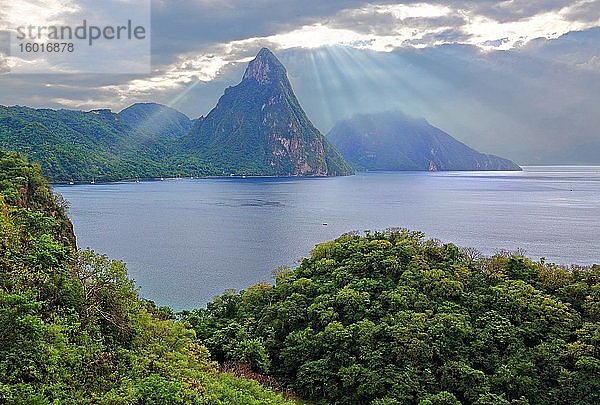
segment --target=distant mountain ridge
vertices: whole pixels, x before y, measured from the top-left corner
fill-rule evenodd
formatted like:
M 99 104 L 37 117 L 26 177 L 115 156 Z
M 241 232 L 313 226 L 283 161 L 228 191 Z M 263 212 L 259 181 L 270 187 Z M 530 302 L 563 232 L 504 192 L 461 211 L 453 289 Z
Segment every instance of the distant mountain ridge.
M 422 119 L 413 118 L 395 110 L 381 113 L 357 115 L 349 119 L 338 122 L 326 136 L 334 144 L 346 159 L 356 170 L 387 171 L 467 171 L 484 170 L 517 171 L 522 169 L 510 160 L 493 155 L 478 152 Z

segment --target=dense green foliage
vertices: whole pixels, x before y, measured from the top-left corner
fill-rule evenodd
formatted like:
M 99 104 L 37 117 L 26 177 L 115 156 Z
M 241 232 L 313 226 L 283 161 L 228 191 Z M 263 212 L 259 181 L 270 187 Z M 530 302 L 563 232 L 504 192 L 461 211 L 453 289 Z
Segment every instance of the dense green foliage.
M 395 230 L 358 236 L 349 234 L 317 246 L 297 269 L 278 272 L 275 285 L 258 284 L 238 294 L 229 292 L 188 316 L 198 335 L 217 360 L 245 362 L 258 371 L 268 373 L 303 397 L 322 403 L 359 404 L 600 404 L 600 266 L 564 268 L 514 255 L 499 254 L 487 259 L 452 245 L 423 240 L 420 233 Z
M 105 181 L 125 179 L 171 177 L 191 175 L 196 176 L 219 174 L 209 165 L 188 152 L 176 141 L 190 129 L 192 123 L 182 114 L 155 104 L 136 104 L 116 114 L 104 109 L 89 112 L 65 110 L 34 109 L 25 107 L 0 107 L 0 149 L 16 151 L 41 164 L 44 175 L 53 181 Z
M 381 113 L 357 115 L 349 119 L 338 122 L 326 136 L 336 146 L 347 160 L 358 170 L 416 171 L 481 170 L 522 170 L 519 166 L 509 160 L 492 155 L 480 153 L 455 139 L 443 131 L 433 126 L 423 119 L 415 119 L 398 112 L 385 112 Z
M 139 298 L 132 282 L 127 276 L 123 263 L 109 260 L 90 251 L 77 252 L 71 227 L 63 204 L 58 203 L 41 174 L 39 166 L 30 164 L 15 154 L 0 152 L 0 404 L 70 404 L 83 403 L 106 404 L 274 404 L 287 403 L 282 397 L 262 388 L 256 383 L 218 372 L 205 347 L 198 344 L 194 331 L 183 323 L 173 321 L 171 313 Z

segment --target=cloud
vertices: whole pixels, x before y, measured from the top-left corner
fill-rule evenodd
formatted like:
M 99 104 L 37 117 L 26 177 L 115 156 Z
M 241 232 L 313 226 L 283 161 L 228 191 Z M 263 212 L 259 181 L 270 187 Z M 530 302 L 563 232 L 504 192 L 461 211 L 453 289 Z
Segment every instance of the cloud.
M 505 50 L 524 45 L 530 41 L 539 38 L 544 38 L 548 39 L 557 38 L 569 32 L 584 30 L 596 26 L 598 22 L 581 21 L 568 19 L 572 7 L 568 7 L 555 11 L 547 12 L 518 20 L 501 22 L 482 16 L 471 16 L 469 23 L 462 29 L 471 36 L 468 43 L 488 49 Z M 500 40 L 497 46 L 483 44 L 492 44 Z
M 25 26 L 29 25 L 40 26 L 52 24 L 59 25 L 66 22 L 71 14 L 81 11 L 81 7 L 73 0 L 39 0 L 35 1 L 4 1 L 2 5 L 2 13 L 0 13 L 0 29 L 7 30 L 23 25 Z
M 3 74 L 9 73 L 10 71 L 10 67 L 8 64 L 7 55 L 1 52 L 0 53 L 0 75 Z
M 579 0 L 521 0 L 499 1 L 488 0 L 466 1 L 404 1 L 400 3 L 376 1 L 371 2 L 330 0 L 326 1 L 308 0 L 301 3 L 291 0 L 247 2 L 239 0 L 228 0 L 223 2 L 201 1 L 181 0 L 175 8 L 169 2 L 154 0 L 153 29 L 157 45 L 152 49 L 158 63 L 169 63 L 169 58 L 189 52 L 203 53 L 206 47 L 252 38 L 268 38 L 275 35 L 291 37 L 292 32 L 302 47 L 318 32 L 348 34 L 339 38 L 341 42 L 369 42 L 377 46 L 385 42 L 387 50 L 403 46 L 414 46 L 419 32 L 423 32 L 424 37 L 433 38 L 435 33 L 446 31 L 463 32 L 462 41 L 473 32 L 477 35 L 471 44 L 488 43 L 504 38 L 510 39 L 504 45 L 521 43 L 537 36 L 552 38 L 574 29 L 585 29 L 598 24 L 598 13 L 592 13 L 599 1 Z M 440 45 L 438 37 L 433 43 L 421 42 L 418 46 L 431 46 Z M 490 38 L 482 31 L 488 28 L 493 31 L 495 38 Z M 568 22 L 583 23 L 569 28 Z M 588 9 L 596 18 L 589 17 Z M 361 35 L 360 41 L 356 41 L 356 35 Z M 305 35 L 297 35 L 300 29 Z M 172 22 L 177 20 L 177 28 Z
M 124 83 L 117 83 L 104 90 L 124 96 L 129 93 L 139 95 L 166 91 L 187 86 L 190 82 L 214 80 L 226 68 L 247 61 L 259 47 L 266 46 L 279 50 L 299 48 L 312 49 L 328 46 L 341 46 L 385 52 L 407 47 L 422 48 L 453 44 L 473 45 L 485 50 L 508 50 L 523 46 L 538 38 L 556 38 L 570 31 L 587 29 L 600 24 L 588 15 L 598 8 L 598 1 L 581 0 L 577 1 L 546 0 L 476 1 L 435 2 L 411 1 L 403 3 L 348 1 L 324 1 L 308 0 L 303 8 L 294 0 L 260 0 L 251 4 L 237 0 L 213 1 L 180 0 L 176 8 L 168 1 L 153 0 L 153 74 Z M 91 11 L 88 5 L 83 11 L 68 0 L 43 0 L 37 5 L 32 5 L 27 9 L 11 6 L 6 12 L 10 19 L 15 20 L 26 15 L 57 19 L 83 15 Z M 24 62 L 12 60 L 12 64 Z
M 169 104 L 194 117 L 208 112 L 226 87 L 239 81 L 245 65 L 262 45 L 270 47 L 284 62 L 298 96 L 316 125 L 325 131 L 337 120 L 355 112 L 399 108 L 424 116 L 461 139 L 485 151 L 503 154 L 523 162 L 524 154 L 537 155 L 542 161 L 570 148 L 573 142 L 590 145 L 597 138 L 600 80 L 600 0 L 496 0 L 416 1 L 310 0 L 259 0 L 252 2 L 236 0 L 152 0 L 153 71 L 151 75 L 0 75 L 0 103 L 87 109 L 107 107 L 117 110 L 137 101 L 154 101 Z M 94 8 L 91 2 L 77 2 L 79 9 L 68 0 L 40 0 L 40 6 L 27 11 L 13 8 L 12 15 L 29 13 L 36 18 L 47 13 L 57 19 L 78 18 Z M 524 146 L 521 154 L 514 144 Z
M 581 1 L 574 4 L 569 7 L 567 13 L 567 17 L 572 20 L 587 22 L 597 25 L 600 25 L 600 1 L 594 0 L 587 1 Z
M 24 73 L 75 73 L 80 72 L 113 73 L 131 72 L 146 73 L 150 72 L 150 0 L 103 0 L 101 4 L 93 0 L 22 0 L 9 2 L 4 0 L 0 17 L 0 30 L 11 33 L 12 51 L 8 62 L 13 72 Z M 61 46 L 62 51 L 39 51 L 44 44 Z M 141 39 L 132 33 L 140 26 L 144 31 Z M 131 23 L 131 30 L 125 30 L 126 34 L 121 34 L 121 27 L 125 27 Z M 34 46 L 26 51 L 28 45 Z M 70 45 L 67 52 L 66 44 Z M 97 35 L 93 41 L 92 35 Z
M 508 50 L 523 46 L 537 38 L 557 38 L 567 32 L 581 30 L 600 25 L 600 21 L 591 21 L 579 18 L 582 9 L 587 10 L 592 2 L 584 0 L 573 3 L 561 1 L 518 1 L 488 2 L 478 7 L 471 3 L 445 4 L 419 2 L 404 4 L 369 4 L 339 10 L 330 16 L 317 18 L 315 22 L 299 26 L 294 26 L 270 35 L 256 36 L 209 45 L 200 50 L 178 54 L 175 60 L 158 68 L 158 72 L 151 78 L 137 80 L 122 87 L 123 91 L 137 91 L 155 86 L 161 89 L 170 86 L 184 85 L 193 80 L 213 80 L 226 65 L 239 63 L 248 59 L 254 51 L 262 46 L 269 46 L 277 50 L 299 48 L 312 49 L 328 46 L 342 46 L 386 52 L 405 47 L 423 48 L 448 44 L 468 44 L 487 50 Z M 215 12 L 217 20 L 229 14 L 222 11 L 232 9 L 235 2 L 230 0 L 220 10 L 213 1 L 199 2 L 210 13 Z M 264 7 L 272 3 L 263 0 Z
M 582 69 L 586 69 L 591 71 L 600 72 L 600 56 L 598 55 L 591 55 L 589 59 L 576 64 L 576 66 L 582 68 Z

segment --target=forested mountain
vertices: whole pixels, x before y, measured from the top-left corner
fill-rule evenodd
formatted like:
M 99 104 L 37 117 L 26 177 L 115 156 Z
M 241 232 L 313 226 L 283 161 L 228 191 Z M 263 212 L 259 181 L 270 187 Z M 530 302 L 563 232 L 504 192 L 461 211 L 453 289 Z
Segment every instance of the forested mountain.
M 249 363 L 255 370 L 268 373 L 303 397 L 322 404 L 436 404 L 453 405 L 600 404 L 600 266 L 563 268 L 543 261 L 535 262 L 518 255 L 498 254 L 487 259 L 468 249 L 462 250 L 454 245 L 425 240 L 421 233 L 402 230 L 348 235 L 317 246 L 297 269 L 278 272 L 275 285 L 259 284 L 239 293 L 228 292 L 188 317 L 198 336 L 217 360 Z
M 243 80 L 238 86 L 228 88 L 217 105 L 206 118 L 193 121 L 183 114 L 169 107 L 152 103 L 135 104 L 118 113 L 107 110 L 79 111 L 0 106 L 0 149 L 16 151 L 41 164 L 44 175 L 53 181 L 101 181 L 140 178 L 157 178 L 161 177 L 227 175 L 231 174 L 320 176 L 352 174 L 352 169 L 337 151 L 312 124 L 302 109 L 294 94 L 283 66 L 269 50 L 263 49 L 249 65 Z
M 39 166 L 30 164 L 16 154 L 0 152 L 0 404 L 278 404 L 289 403 L 282 396 L 262 388 L 257 383 L 218 372 L 216 364 L 210 361 L 208 350 L 197 341 L 194 332 L 185 323 L 175 322 L 171 310 L 160 308 L 139 298 L 133 282 L 128 278 L 124 264 L 87 251 L 77 251 L 70 221 L 66 215 L 64 202 L 56 199 L 41 174 Z
M 406 170 L 429 171 L 468 170 L 522 170 L 519 166 L 509 160 L 492 155 L 480 153 L 460 142 L 441 130 L 429 124 L 426 120 L 411 118 L 399 112 L 384 112 L 384 113 L 357 115 L 350 119 L 339 122 L 326 136 L 335 145 L 346 159 L 358 170 L 373 170 L 402 171 Z
M 188 147 L 195 151 L 207 161 L 226 172 L 232 171 L 237 173 L 283 175 L 315 175 L 319 176 L 352 174 L 352 169 L 323 135 L 315 128 L 306 115 L 295 96 L 283 65 L 268 49 L 263 48 L 248 66 L 242 80 L 238 85 L 228 88 L 215 107 L 204 119 L 197 122 L 187 141 Z
M 184 114 L 172 108 L 160 104 L 152 103 L 137 103 L 126 108 L 117 114 L 119 118 L 139 135 L 146 135 L 147 138 L 158 137 L 172 142 L 186 135 L 190 130 L 192 126 L 192 120 Z
M 44 175 L 53 181 L 97 181 L 184 175 L 203 175 L 214 174 L 213 168 L 193 156 L 182 154 L 179 141 L 191 126 L 191 121 L 182 114 L 166 107 L 155 104 L 136 104 L 117 114 L 105 109 L 86 112 L 67 110 L 34 109 L 26 107 L 0 107 L 0 149 L 16 151 L 41 164 Z
M 318 176 L 353 174 L 353 169 L 344 158 L 359 170 L 520 170 L 519 166 L 506 159 L 477 152 L 421 119 L 413 119 L 394 112 L 358 116 L 338 123 L 325 138 L 311 123 L 295 96 L 283 65 L 268 49 L 263 48 L 248 66 L 242 80 L 238 85 L 227 88 L 215 107 L 207 116 L 193 121 L 183 114 L 169 107 L 152 103 L 134 104 L 117 114 L 107 110 L 79 111 L 39 109 L 0 106 L 0 148 L 19 152 L 41 164 L 44 174 L 53 181 L 100 181 L 139 178 L 224 175 L 228 174 Z

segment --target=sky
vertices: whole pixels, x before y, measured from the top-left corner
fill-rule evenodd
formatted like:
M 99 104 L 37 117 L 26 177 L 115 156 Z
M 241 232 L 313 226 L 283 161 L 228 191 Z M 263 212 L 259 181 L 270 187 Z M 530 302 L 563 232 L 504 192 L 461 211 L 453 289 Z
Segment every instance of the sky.
M 106 13 L 126 18 L 126 7 L 151 8 L 151 74 L 119 74 L 67 73 L 58 66 L 47 66 L 47 73 L 26 75 L 8 72 L 24 62 L 0 52 L 0 104 L 89 110 L 103 107 L 117 111 L 135 102 L 157 102 L 173 106 L 193 118 L 209 113 L 226 87 L 239 83 L 245 67 L 262 46 L 268 46 L 285 65 L 295 91 L 310 119 L 324 134 L 340 120 L 358 113 L 399 110 L 425 119 L 481 152 L 498 154 L 524 164 L 600 164 L 600 0 L 513 0 L 370 2 L 347 0 L 251 0 L 110 0 L 117 5 Z M 98 2 L 87 0 L 0 0 L 0 29 L 10 30 L 20 21 L 73 23 L 98 14 Z M 112 60 L 99 53 L 85 59 L 89 66 L 115 65 L 124 71 L 134 71 L 141 60 L 116 51 Z

